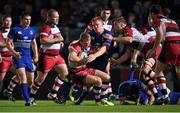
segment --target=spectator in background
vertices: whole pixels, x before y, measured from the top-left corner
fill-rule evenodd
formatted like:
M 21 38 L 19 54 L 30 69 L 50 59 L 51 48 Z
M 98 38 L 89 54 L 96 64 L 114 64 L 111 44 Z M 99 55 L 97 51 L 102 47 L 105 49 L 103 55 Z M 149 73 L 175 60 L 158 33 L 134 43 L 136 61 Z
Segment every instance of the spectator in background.
M 136 27 L 136 22 L 135 24 L 136 16 L 134 15 L 135 14 L 130 12 L 128 15 L 128 24 L 132 27 Z

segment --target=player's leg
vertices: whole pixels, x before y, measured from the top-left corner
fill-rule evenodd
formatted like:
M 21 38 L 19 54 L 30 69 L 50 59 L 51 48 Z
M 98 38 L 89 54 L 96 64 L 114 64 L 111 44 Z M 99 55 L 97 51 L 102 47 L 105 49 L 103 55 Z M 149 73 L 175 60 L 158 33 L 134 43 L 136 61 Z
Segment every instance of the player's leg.
M 25 104 L 26 106 L 30 106 L 30 101 L 28 87 L 27 81 L 26 72 L 25 68 L 20 68 L 16 69 L 16 70 L 18 74 L 19 80 L 20 78 L 21 89 L 25 100 Z
M 80 105 L 87 95 L 88 93 L 88 89 L 87 88 L 89 88 L 93 86 L 94 86 L 94 90 L 93 90 L 95 97 L 95 101 L 98 102 L 102 99 L 101 98 L 100 96 L 102 83 L 101 78 L 100 78 L 96 76 L 91 75 L 87 75 L 85 76 L 81 76 L 84 87 L 86 86 L 86 90 L 84 88 L 83 91 L 82 90 L 81 94 L 77 100 L 75 102 L 76 105 Z
M 66 64 L 60 64 L 55 66 L 55 70 L 58 74 L 58 75 L 55 79 L 53 87 L 51 91 L 48 95 L 53 98 L 56 98 L 57 97 L 57 93 L 59 89 L 60 89 L 63 84 L 65 79 L 68 74 L 68 70 Z
M 163 103 L 167 104 L 169 101 L 167 89 L 166 82 L 166 78 L 164 76 L 163 72 L 168 71 L 166 70 L 170 67 L 169 66 L 158 61 L 156 64 L 155 72 L 157 76 L 156 79 L 157 81 L 162 94 L 162 99 Z

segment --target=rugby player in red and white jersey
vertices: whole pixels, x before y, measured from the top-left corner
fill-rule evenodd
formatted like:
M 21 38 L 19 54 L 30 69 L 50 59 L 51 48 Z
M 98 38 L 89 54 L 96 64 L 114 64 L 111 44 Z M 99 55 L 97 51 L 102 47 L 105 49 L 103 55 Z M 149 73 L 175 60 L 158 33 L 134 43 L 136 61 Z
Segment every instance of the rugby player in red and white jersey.
M 161 73 L 166 72 L 167 72 L 171 65 L 172 66 L 176 66 L 176 71 L 179 72 L 180 68 L 180 35 L 179 28 L 176 22 L 173 20 L 166 17 L 162 14 L 161 6 L 159 5 L 153 5 L 150 10 L 150 14 L 152 17 L 156 32 L 156 39 L 153 47 L 151 51 L 148 56 L 150 57 L 155 56 L 156 50 L 159 44 L 162 43 L 163 43 L 162 47 L 162 51 L 158 59 L 158 61 L 156 64 L 155 73 L 152 73 L 150 74 L 152 78 L 155 76 L 157 76 L 157 82 L 158 82 L 163 96 L 162 99 L 162 103 L 166 104 L 170 101 L 169 100 L 167 92 L 166 80 L 163 74 Z
M 114 106 L 110 104 L 109 103 L 107 100 L 103 99 L 102 100 L 100 96 L 101 90 L 102 82 L 106 82 L 109 81 L 110 77 L 108 74 L 102 71 L 95 69 L 86 67 L 86 63 L 88 63 L 87 61 L 88 55 L 90 52 L 91 36 L 87 33 L 82 33 L 80 36 L 80 37 L 79 41 L 71 43 L 69 47 L 69 54 L 68 58 L 70 69 L 71 67 L 71 72 L 72 72 L 77 84 L 80 83 L 78 84 L 84 85 L 88 87 L 94 86 L 94 88 L 93 90 L 95 95 L 95 99 L 97 104 L 101 104 L 105 105 Z M 81 96 L 80 96 L 75 103 L 76 104 L 80 104 L 83 100 Z M 82 100 L 79 100 L 80 99 Z
M 57 25 L 59 21 L 59 16 L 58 11 L 54 10 L 55 9 L 50 9 L 47 14 L 47 21 L 42 27 L 40 33 L 40 44 L 41 42 L 40 51 L 40 58 L 38 59 L 41 59 L 38 64 L 38 75 L 34 83 L 31 88 L 31 96 L 33 99 L 34 101 L 34 97 L 40 86 L 43 83 L 49 72 L 50 71 L 53 69 L 58 73 L 58 75 L 55 79 L 54 85 L 51 91 L 48 95 L 48 98 L 53 100 L 53 101 L 57 103 L 61 103 L 58 98 L 57 95 L 57 93 L 60 88 L 64 82 L 65 79 L 68 74 L 68 70 L 64 60 L 62 56 L 59 53 L 59 51 L 61 47 L 61 42 L 64 40 L 58 27 L 57 26 Z
M 4 15 L 2 21 L 2 27 L 0 29 L 0 55 L 1 53 L 0 62 L 0 84 L 2 84 L 4 78 L 7 72 L 10 71 L 14 73 L 15 75 L 15 69 L 13 65 L 11 64 L 13 64 L 12 59 L 12 52 L 10 52 L 6 46 L 6 41 L 8 37 L 7 36 L 10 30 L 12 23 L 12 19 L 10 15 Z M 5 89 L 3 93 L 4 93 L 4 96 L 7 96 L 9 100 L 10 100 L 14 101 L 15 99 L 12 94 L 14 87 L 18 84 L 19 80 L 17 76 L 14 76 L 11 80 L 9 85 L 8 85 L 7 89 Z

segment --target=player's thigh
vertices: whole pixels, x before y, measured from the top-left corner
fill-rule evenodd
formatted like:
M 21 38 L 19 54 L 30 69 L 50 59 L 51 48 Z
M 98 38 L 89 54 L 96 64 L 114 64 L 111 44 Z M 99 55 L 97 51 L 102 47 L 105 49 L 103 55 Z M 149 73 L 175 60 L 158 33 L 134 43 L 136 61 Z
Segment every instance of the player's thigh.
M 16 69 L 16 73 L 17 72 L 20 79 L 20 82 L 23 83 L 27 83 L 26 72 L 25 68 L 21 67 L 23 68 L 20 68 Z
M 54 67 L 54 68 L 56 72 L 63 76 L 64 76 L 68 75 L 68 69 L 66 64 L 59 64 Z
M 102 71 L 98 70 L 95 71 L 95 76 L 97 76 L 101 78 L 103 82 L 108 82 L 110 79 L 110 75 Z
M 87 85 L 91 85 L 102 84 L 101 78 L 97 76 L 89 75 L 88 74 L 85 78 L 85 82 Z

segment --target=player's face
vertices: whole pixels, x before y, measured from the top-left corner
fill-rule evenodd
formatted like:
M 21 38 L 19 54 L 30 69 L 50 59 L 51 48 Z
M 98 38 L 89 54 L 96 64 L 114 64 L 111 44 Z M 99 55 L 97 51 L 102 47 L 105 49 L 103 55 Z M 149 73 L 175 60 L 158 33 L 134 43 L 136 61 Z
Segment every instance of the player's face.
M 91 41 L 90 37 L 87 37 L 83 39 L 82 38 L 81 42 L 80 42 L 83 48 L 88 48 L 90 45 Z
M 103 26 L 103 22 L 99 20 L 97 20 L 93 22 L 93 28 L 95 32 L 99 34 L 103 33 L 104 29 Z
M 104 20 L 108 20 L 111 14 L 111 11 L 109 10 L 104 10 L 101 12 L 101 16 Z
M 11 27 L 12 23 L 12 18 L 10 17 L 8 17 L 4 20 L 3 25 L 4 27 L 9 28 Z
M 119 31 L 123 29 L 125 25 L 123 22 L 114 21 L 116 22 L 113 23 L 113 27 L 115 31 Z
M 59 22 L 59 16 L 58 12 L 54 12 L 51 14 L 51 18 L 50 16 L 48 20 L 53 24 L 57 25 Z
M 31 21 L 31 16 L 26 16 L 22 18 L 21 21 L 21 25 L 24 27 L 28 27 L 30 25 Z

